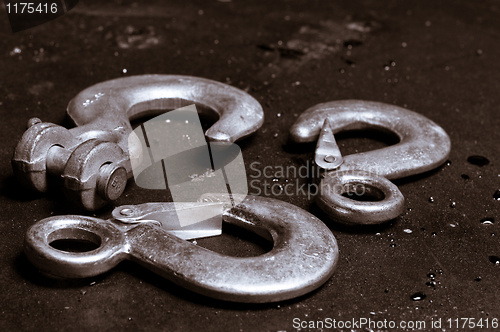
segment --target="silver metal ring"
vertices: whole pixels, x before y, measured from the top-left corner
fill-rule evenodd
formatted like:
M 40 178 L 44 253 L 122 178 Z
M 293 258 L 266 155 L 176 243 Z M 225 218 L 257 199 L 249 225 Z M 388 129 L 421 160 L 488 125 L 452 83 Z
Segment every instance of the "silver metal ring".
M 355 171 L 340 171 L 327 173 L 320 185 L 320 193 L 316 198 L 317 205 L 332 219 L 347 224 L 361 224 L 365 225 L 378 224 L 395 218 L 403 212 L 404 206 L 404 198 L 397 186 L 387 179 L 379 175 L 363 171 Z M 380 196 L 381 200 L 373 201 L 361 201 L 354 199 L 363 196 L 370 196 L 370 191 L 373 196 Z M 349 195 L 354 198 L 344 197 L 343 194 Z

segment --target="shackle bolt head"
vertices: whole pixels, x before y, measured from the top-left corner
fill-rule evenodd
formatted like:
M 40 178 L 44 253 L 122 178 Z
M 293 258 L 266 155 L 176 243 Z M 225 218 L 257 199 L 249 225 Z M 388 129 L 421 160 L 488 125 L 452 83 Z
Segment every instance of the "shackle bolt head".
M 97 182 L 97 190 L 100 197 L 108 201 L 113 201 L 120 197 L 125 189 L 127 181 L 127 172 L 124 167 L 114 165 L 113 162 L 109 164 L 105 164 L 100 168 L 98 177 Z

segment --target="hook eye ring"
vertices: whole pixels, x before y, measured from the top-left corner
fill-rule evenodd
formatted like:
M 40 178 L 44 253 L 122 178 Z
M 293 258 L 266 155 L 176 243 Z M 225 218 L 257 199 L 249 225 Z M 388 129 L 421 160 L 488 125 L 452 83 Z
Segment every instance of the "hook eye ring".
M 26 234 L 24 249 L 29 260 L 40 270 L 44 272 L 66 278 L 81 278 L 95 276 L 107 271 L 115 266 L 119 261 L 123 260 L 126 253 L 126 242 L 124 234 L 108 221 L 92 217 L 72 215 L 51 217 L 41 220 L 29 228 Z M 57 240 L 84 240 L 92 242 L 100 246 L 93 250 L 82 252 L 70 252 L 57 249 L 50 244 Z
M 380 224 L 386 221 L 394 219 L 402 213 L 404 208 L 404 197 L 396 185 L 386 178 L 373 173 L 360 170 L 329 172 L 321 182 L 320 187 L 320 192 L 316 199 L 317 205 L 330 217 L 337 221 L 350 225 L 357 224 L 365 225 Z M 375 192 L 380 191 L 382 200 L 372 201 L 361 201 L 341 195 L 350 192 L 349 188 L 354 185 L 356 188 L 355 192 L 349 194 L 361 196 L 366 194 L 366 190 Z M 358 186 L 361 186 L 362 190 L 358 191 Z

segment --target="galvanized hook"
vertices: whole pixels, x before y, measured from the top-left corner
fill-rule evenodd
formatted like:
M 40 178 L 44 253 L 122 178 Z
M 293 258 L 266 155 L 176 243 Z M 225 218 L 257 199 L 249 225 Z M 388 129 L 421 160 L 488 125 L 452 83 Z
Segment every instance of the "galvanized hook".
M 29 127 L 17 145 L 12 162 L 14 172 L 20 181 L 40 192 L 46 192 L 50 185 L 49 175 L 61 178 L 65 190 L 70 197 L 88 210 L 94 210 L 121 196 L 128 178 L 132 177 L 131 159 L 139 160 L 142 153 L 140 141 L 133 133 L 130 121 L 139 117 L 155 115 L 160 110 L 170 110 L 195 103 L 205 109 L 211 109 L 219 115 L 219 119 L 205 134 L 210 141 L 223 142 L 233 142 L 251 134 L 262 126 L 265 115 L 259 102 L 245 92 L 234 87 L 214 81 L 196 77 L 168 75 L 142 75 L 121 78 L 100 83 L 83 90 L 68 104 L 67 113 L 77 126 L 69 130 L 60 126 L 35 119 L 29 120 Z
M 228 301 L 252 303 L 260 303 L 280 301 L 297 297 L 310 292 L 325 283 L 334 272 L 339 256 L 336 239 L 323 222 L 309 213 L 291 204 L 268 198 L 249 196 L 233 209 L 224 209 L 223 221 L 244 228 L 275 242 L 272 250 L 258 257 L 229 257 L 208 250 L 178 238 L 168 233 L 155 222 L 141 222 L 133 225 L 115 220 L 108 220 L 76 215 L 51 217 L 41 220 L 29 229 L 25 238 L 25 252 L 30 261 L 41 271 L 60 277 L 77 278 L 94 276 L 110 270 L 121 261 L 127 259 L 135 261 L 178 285 L 207 296 Z M 49 244 L 60 239 L 84 239 L 95 243 L 99 248 L 88 252 L 70 253 L 56 249 Z
M 394 192 L 395 185 L 380 178 L 396 179 L 426 172 L 440 166 L 449 156 L 451 145 L 449 137 L 441 127 L 429 119 L 419 114 L 397 106 L 376 102 L 353 100 L 344 100 L 318 104 L 306 110 L 299 118 L 290 130 L 291 139 L 296 142 L 314 142 L 321 135 L 328 138 L 319 141 L 315 161 L 322 167 L 328 170 L 330 162 L 337 161 L 338 157 L 327 161 L 328 150 L 333 156 L 339 153 L 332 135 L 342 131 L 374 128 L 395 133 L 399 138 L 400 142 L 394 145 L 371 151 L 344 156 L 342 160 L 333 167 L 340 173 L 331 174 L 324 179 L 321 186 L 330 190 L 322 191 L 317 198 L 318 203 L 331 217 L 344 222 L 366 224 L 383 222 L 394 218 L 402 212 L 403 204 L 403 197 L 400 193 L 377 202 L 363 202 L 352 200 L 347 201 L 338 197 L 346 190 L 331 189 L 341 184 L 346 185 L 346 174 L 358 175 L 357 179 L 351 178 L 352 183 L 366 182 L 371 177 L 373 186 L 385 193 Z M 325 155 L 323 164 L 317 162 Z M 393 199 L 400 200 L 394 205 Z M 336 174 L 341 178 L 334 179 Z M 368 176 L 366 172 L 373 174 Z

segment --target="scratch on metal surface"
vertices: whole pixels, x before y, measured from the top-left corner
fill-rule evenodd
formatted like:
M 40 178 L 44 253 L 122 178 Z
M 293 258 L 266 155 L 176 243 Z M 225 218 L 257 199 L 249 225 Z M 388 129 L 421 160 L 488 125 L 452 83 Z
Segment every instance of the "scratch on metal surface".
M 317 259 L 318 258 L 317 253 L 315 253 L 311 255 L 304 253 L 303 254 L 303 255 L 308 257 Z

